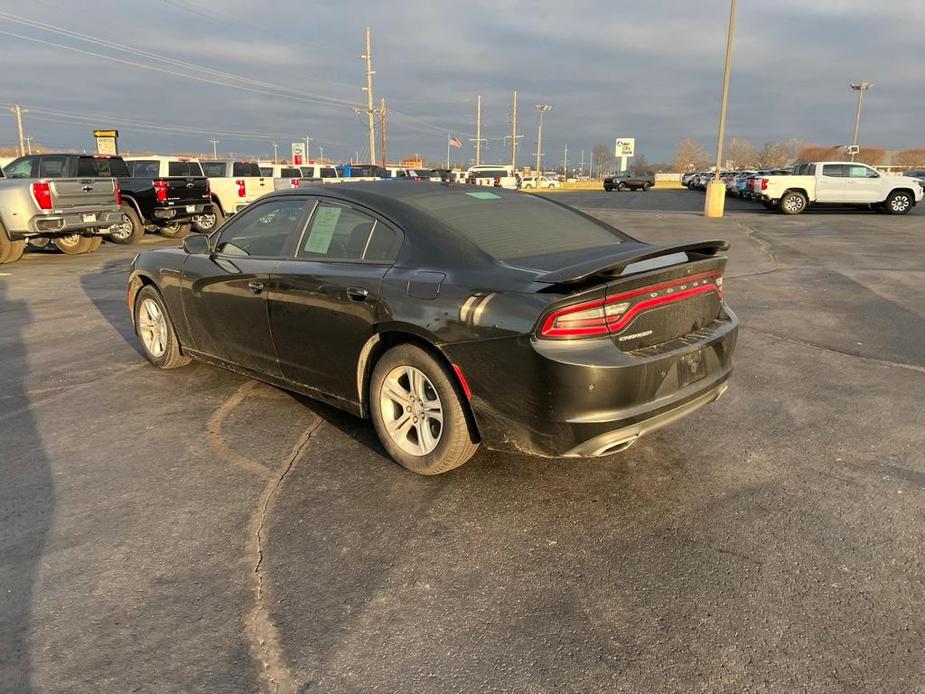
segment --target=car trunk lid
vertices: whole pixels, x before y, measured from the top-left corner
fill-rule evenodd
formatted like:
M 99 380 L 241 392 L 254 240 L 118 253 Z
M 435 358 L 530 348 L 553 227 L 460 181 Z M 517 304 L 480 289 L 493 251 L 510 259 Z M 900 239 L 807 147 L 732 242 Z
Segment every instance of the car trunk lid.
M 201 203 L 203 199 L 209 198 L 208 184 L 206 177 L 167 177 L 160 180 L 166 181 L 167 187 L 167 202 L 176 204 L 193 203 Z
M 549 283 L 539 291 L 568 294 L 565 298 L 555 303 L 540 322 L 539 337 L 553 339 L 609 336 L 617 347 L 626 352 L 667 343 L 698 332 L 722 317 L 723 274 L 727 258 L 720 253 L 729 246 L 720 240 L 705 243 L 646 246 L 624 249 L 608 257 L 587 260 L 542 275 L 535 281 Z

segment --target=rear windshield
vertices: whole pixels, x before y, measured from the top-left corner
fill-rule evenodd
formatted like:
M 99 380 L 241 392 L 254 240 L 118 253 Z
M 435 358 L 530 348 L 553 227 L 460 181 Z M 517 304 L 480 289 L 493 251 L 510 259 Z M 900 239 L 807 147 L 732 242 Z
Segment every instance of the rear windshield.
M 494 258 L 503 261 L 534 258 L 590 249 L 610 247 L 627 239 L 619 232 L 567 208 L 536 196 L 514 193 L 503 194 L 487 191 L 450 191 L 442 190 L 418 194 L 403 198 L 409 205 L 429 214 Z
M 259 175 L 263 177 L 271 177 L 272 175 L 272 168 L 268 167 L 259 167 Z
M 236 177 L 240 176 L 243 177 L 259 177 L 262 175 L 259 166 L 254 162 L 234 162 L 232 169 L 232 175 Z
M 298 178 L 302 177 L 302 171 L 298 168 L 281 168 L 281 177 L 286 178 Z
M 145 178 L 156 178 L 159 174 L 159 162 L 154 160 L 136 160 L 125 162 L 128 168 L 132 177 Z
M 212 178 L 218 178 L 225 177 L 226 164 L 223 162 L 208 162 L 202 163 L 202 167 L 206 176 Z
M 321 178 L 335 178 L 338 176 L 337 171 L 334 167 L 321 167 Z
M 189 161 L 170 161 L 168 164 L 168 176 L 183 176 L 187 177 L 192 176 L 204 176 L 199 162 Z
M 82 156 L 78 158 L 78 167 L 77 176 L 104 177 L 129 177 L 129 172 L 125 162 L 119 157 L 106 158 L 86 157 Z

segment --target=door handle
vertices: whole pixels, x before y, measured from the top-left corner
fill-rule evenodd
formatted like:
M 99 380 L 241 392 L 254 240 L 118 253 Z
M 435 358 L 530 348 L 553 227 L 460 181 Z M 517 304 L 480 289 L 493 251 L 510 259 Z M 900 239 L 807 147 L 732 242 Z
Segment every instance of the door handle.
M 264 287 L 264 283 L 257 281 L 252 281 L 248 283 L 248 287 L 251 292 L 255 294 L 259 294 L 263 291 Z
M 351 287 L 347 288 L 346 292 L 348 296 L 352 301 L 361 302 L 367 298 L 369 293 L 367 289 Z

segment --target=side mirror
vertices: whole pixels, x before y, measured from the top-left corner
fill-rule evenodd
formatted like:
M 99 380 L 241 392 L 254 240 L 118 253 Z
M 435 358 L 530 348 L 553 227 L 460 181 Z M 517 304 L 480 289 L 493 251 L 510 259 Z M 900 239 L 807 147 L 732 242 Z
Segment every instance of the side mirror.
M 184 250 L 189 254 L 207 254 L 211 252 L 211 244 L 210 239 L 206 234 L 192 233 L 184 238 L 183 243 Z

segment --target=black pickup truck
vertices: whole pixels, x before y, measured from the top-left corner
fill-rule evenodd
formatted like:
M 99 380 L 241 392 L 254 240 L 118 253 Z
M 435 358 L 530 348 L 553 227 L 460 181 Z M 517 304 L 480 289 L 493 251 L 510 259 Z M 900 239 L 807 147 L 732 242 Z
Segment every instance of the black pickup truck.
M 146 230 L 158 231 L 164 236 L 171 238 L 188 233 L 193 217 L 210 213 L 212 208 L 208 181 L 202 174 L 197 161 L 195 172 L 187 167 L 186 175 L 165 176 L 155 175 L 132 175 L 126 162 L 119 156 L 66 154 L 27 155 L 12 162 L 7 167 L 31 159 L 33 168 L 42 178 L 72 178 L 76 177 L 115 178 L 120 186 L 122 201 L 120 208 L 121 223 L 110 228 L 109 240 L 124 244 L 134 243 L 141 238 Z

